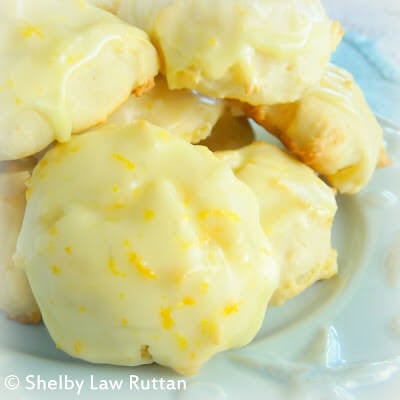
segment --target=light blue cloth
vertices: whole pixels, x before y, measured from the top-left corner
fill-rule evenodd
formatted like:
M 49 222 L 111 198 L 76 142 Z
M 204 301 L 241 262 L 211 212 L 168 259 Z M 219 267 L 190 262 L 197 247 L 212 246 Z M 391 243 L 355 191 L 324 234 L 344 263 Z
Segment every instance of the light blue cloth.
M 400 125 L 400 70 L 384 58 L 371 40 L 352 32 L 347 32 L 342 42 L 335 53 L 332 58 L 333 63 L 346 69 L 353 74 L 354 78 L 363 90 L 367 100 L 374 112 L 388 120 Z

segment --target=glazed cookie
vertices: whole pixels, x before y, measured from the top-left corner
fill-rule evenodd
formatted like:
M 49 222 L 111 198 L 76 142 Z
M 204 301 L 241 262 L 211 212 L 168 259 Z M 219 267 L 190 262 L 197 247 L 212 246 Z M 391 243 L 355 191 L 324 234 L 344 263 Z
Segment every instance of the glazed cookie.
M 270 106 L 247 107 L 247 113 L 270 132 L 279 138 L 291 152 L 321 175 L 335 188 L 344 193 L 355 193 L 361 190 L 369 181 L 377 165 L 385 165 L 388 161 L 383 144 L 383 131 L 365 100 L 363 93 L 348 72 L 331 64 L 327 69 L 319 86 L 310 91 L 300 100 L 294 103 Z
M 272 299 L 271 304 L 279 305 L 300 293 L 316 281 L 329 278 L 337 273 L 336 251 L 331 248 L 331 232 L 333 220 L 337 207 L 333 191 L 308 167 L 274 145 L 258 142 L 254 143 L 239 150 L 216 153 L 218 157 L 228 163 L 239 178 L 251 188 L 259 201 L 262 226 L 270 239 L 276 256 L 281 268 L 281 282 Z
M 25 160 L 11 163 L 6 162 L 0 163 L 0 241 L 2 244 L 2 249 L 0 253 L 0 308 L 8 314 L 9 318 L 17 320 L 24 323 L 38 323 L 41 319 L 40 312 L 32 293 L 24 271 L 16 267 L 13 260 L 18 236 L 24 215 L 26 183 L 29 180 L 31 171 L 34 165 L 35 160 Z
M 279 282 L 279 272 L 267 238 L 260 224 L 257 199 L 250 189 L 235 176 L 229 167 L 203 146 L 195 146 L 145 121 L 140 121 L 126 126 L 109 125 L 72 138 L 68 144 L 58 144 L 46 154 L 34 170 L 24 223 L 18 241 L 16 259 L 18 266 L 26 271 L 47 328 L 59 348 L 76 357 L 93 362 L 126 365 L 156 363 L 170 367 L 183 374 L 192 374 L 215 353 L 247 344 L 254 337 L 261 325 L 268 302 Z
M 170 0 L 144 1 L 122 0 L 118 12 L 120 17 L 147 31 L 160 52 L 163 63 L 162 68 L 171 89 L 191 88 L 211 97 L 237 99 L 255 105 L 297 101 L 307 89 L 318 83 L 333 51 L 342 37 L 342 30 L 339 24 L 328 19 L 319 0 L 236 0 L 232 1 L 220 0 L 205 1 L 189 0 Z
M 28 0 L 5 0 L 1 6 L 0 21 L 0 105 L 2 112 L 0 118 L 0 160 L 18 159 L 38 152 L 54 140 L 64 142 L 70 139 L 71 133 L 80 132 L 105 120 L 110 113 L 127 98 L 132 91 L 139 95 L 151 87 L 159 66 L 157 53 L 144 32 L 126 24 L 111 14 L 89 5 L 84 1 Z

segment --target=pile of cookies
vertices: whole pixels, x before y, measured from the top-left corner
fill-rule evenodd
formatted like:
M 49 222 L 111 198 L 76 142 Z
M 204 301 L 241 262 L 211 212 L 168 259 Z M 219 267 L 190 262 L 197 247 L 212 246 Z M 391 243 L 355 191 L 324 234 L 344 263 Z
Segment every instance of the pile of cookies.
M 281 305 L 317 281 L 337 274 L 337 255 L 331 244 L 331 231 L 336 208 L 335 192 L 354 194 L 367 185 L 376 167 L 388 164 L 380 128 L 351 74 L 328 62 L 342 35 L 340 24 L 329 20 L 318 0 L 222 0 L 206 1 L 184 0 L 68 0 L 5 0 L 0 5 L 0 200 L 2 251 L 0 258 L 0 306 L 13 319 L 27 323 L 44 322 L 58 348 L 87 361 L 131 366 L 155 362 L 185 374 L 193 374 L 216 352 L 245 345 L 253 339 L 261 325 L 268 305 Z M 255 139 L 254 123 L 262 125 L 285 145 L 288 151 Z

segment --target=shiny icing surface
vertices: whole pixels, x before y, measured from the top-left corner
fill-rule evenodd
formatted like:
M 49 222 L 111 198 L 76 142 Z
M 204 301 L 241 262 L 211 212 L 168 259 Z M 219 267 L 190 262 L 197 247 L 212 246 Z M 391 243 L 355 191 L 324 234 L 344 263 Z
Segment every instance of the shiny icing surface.
M 194 146 L 145 121 L 141 121 L 125 126 L 109 125 L 73 138 L 68 144 L 57 145 L 44 156 L 34 170 L 27 194 L 27 208 L 17 247 L 16 264 L 26 271 L 45 323 L 57 346 L 73 356 L 94 362 L 124 365 L 136 365 L 154 362 L 171 367 L 182 374 L 192 374 L 215 353 L 234 347 L 243 346 L 253 339 L 263 320 L 267 304 L 278 283 L 279 271 L 272 254 L 269 242 L 260 225 L 256 198 L 247 186 L 238 180 L 229 168 L 204 147 Z
M 352 113 L 359 118 L 368 118 L 369 122 L 375 120 L 371 112 L 367 113 L 365 111 L 364 101 L 360 95 L 360 90 L 355 88 L 356 84 L 352 75 L 344 69 L 337 67 L 330 63 L 320 82 L 320 85 L 314 89 L 312 93 L 323 101 L 343 110 L 343 111 Z
M 67 141 L 73 131 L 79 131 L 101 121 L 137 86 L 147 84 L 157 72 L 158 66 L 156 51 L 151 45 L 145 33 L 127 25 L 110 14 L 88 5 L 82 0 L 60 1 L 50 0 L 29 1 L 19 0 L 4 0 L 1 5 L 0 22 L 0 105 L 2 112 L 0 118 L 0 159 L 10 159 L 19 158 L 41 150 L 53 140 Z M 111 75 L 105 76 L 105 70 L 111 61 L 120 72 L 112 78 L 114 95 L 107 86 Z M 97 105 L 89 91 L 95 91 L 97 86 Z M 125 70 L 134 66 L 138 69 L 135 73 Z M 140 52 L 140 57 L 134 56 L 134 51 Z M 89 78 L 96 82 L 94 87 L 92 82 Z M 101 96 L 110 96 L 109 100 Z
M 164 62 L 163 70 L 167 78 L 170 88 L 191 88 L 211 96 L 237 99 L 253 104 L 271 104 L 297 100 L 306 89 L 318 82 L 328 61 L 330 55 L 340 40 L 342 33 L 339 24 L 328 20 L 319 0 L 308 0 L 281 2 L 270 0 L 237 0 L 232 3 L 223 0 L 211 1 L 196 1 L 170 0 L 144 1 L 122 0 L 117 14 L 123 19 L 146 30 L 162 54 Z

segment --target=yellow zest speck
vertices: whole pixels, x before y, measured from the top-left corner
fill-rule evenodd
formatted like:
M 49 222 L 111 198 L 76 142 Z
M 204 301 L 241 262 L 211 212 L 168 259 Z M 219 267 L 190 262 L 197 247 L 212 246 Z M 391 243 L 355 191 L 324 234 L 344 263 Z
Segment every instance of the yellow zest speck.
M 272 231 L 271 227 L 267 226 L 263 226 L 264 229 L 263 229 L 266 234 L 269 235 L 273 232 Z
M 70 254 L 72 250 L 73 249 L 69 246 L 68 246 L 64 248 L 65 252 L 68 254 Z
M 135 164 L 120 154 L 114 153 L 113 156 L 113 158 L 119 161 L 124 164 L 125 168 L 126 168 L 129 170 L 134 170 L 135 168 Z
M 75 354 L 79 355 L 80 353 L 81 355 L 82 347 L 82 342 L 78 341 L 77 340 L 74 344 L 74 350 Z
M 75 145 L 75 146 L 70 147 L 70 151 L 71 153 L 75 153 L 79 151 L 81 147 L 79 145 Z
M 22 98 L 21 100 L 18 96 L 15 100 L 15 102 L 18 106 L 19 105 L 23 103 Z
M 42 159 L 38 164 L 36 170 L 39 168 L 43 168 L 47 166 L 48 165 L 48 161 L 46 159 Z
M 209 321 L 205 319 L 201 321 L 201 330 L 202 334 L 206 334 L 208 333 Z
M 71 65 L 72 64 L 73 64 L 79 60 L 79 57 L 75 56 L 71 56 L 71 55 L 67 57 L 67 63 Z
M 14 87 L 15 85 L 15 81 L 11 79 L 8 80 L 4 83 L 0 85 L 0 91 L 2 91 L 10 87 Z
M 129 256 L 129 262 L 134 265 L 138 272 L 144 277 L 148 279 L 157 279 L 157 274 L 149 268 L 144 265 L 141 259 L 136 253 L 130 251 Z
M 126 296 L 125 293 L 120 293 L 119 296 L 120 299 L 125 299 Z
M 81 313 L 85 313 L 87 310 L 85 306 L 81 305 L 79 307 L 79 312 Z
M 117 185 L 113 185 L 112 190 L 113 193 L 117 193 L 119 190 L 119 186 Z
M 122 318 L 121 320 L 121 324 L 126 327 L 127 325 L 128 327 L 128 322 L 126 318 Z
M 152 210 L 148 209 L 144 211 L 144 218 L 147 222 L 148 221 L 154 218 L 155 212 Z
M 120 203 L 114 203 L 113 205 L 112 203 L 112 208 L 117 209 L 121 209 L 126 207 L 126 204 Z
M 176 239 L 180 245 L 183 249 L 187 249 L 195 245 L 194 241 L 188 240 L 186 240 L 183 236 L 179 235 L 176 235 Z
M 189 355 L 190 355 L 190 359 L 193 360 L 197 357 L 196 356 L 195 353 L 191 352 Z
M 29 24 L 30 23 L 26 23 L 24 27 L 22 29 L 22 37 L 27 38 L 29 38 L 35 36 L 42 39 L 44 38 L 44 34 L 43 33 L 39 28 Z
M 182 351 L 186 351 L 188 346 L 187 345 L 187 339 L 183 336 L 178 333 L 175 333 L 175 338 L 176 336 L 178 346 Z
M 333 223 L 334 217 L 332 216 L 327 216 L 325 220 L 325 224 L 327 225 L 331 225 Z
M 235 221 L 240 221 L 240 216 L 233 212 L 229 210 L 217 209 L 213 210 L 208 210 L 202 211 L 198 213 L 198 217 L 203 220 L 209 217 L 210 216 L 216 216 L 225 218 L 229 218 Z
M 55 304 L 54 299 L 51 298 L 49 301 L 50 306 L 51 305 L 54 305 Z
M 167 131 L 163 130 L 160 130 L 157 134 L 157 138 L 161 140 L 168 140 L 170 139 L 170 135 Z
M 51 268 L 53 274 L 55 275 L 59 275 L 61 272 L 60 268 L 56 265 L 52 265 Z
M 189 206 L 190 203 L 192 199 L 192 195 L 188 190 L 184 189 L 181 190 L 182 197 L 182 201 L 185 206 Z M 186 214 L 188 217 L 190 216 Z
M 109 260 L 108 266 L 110 270 L 113 274 L 113 275 L 117 276 L 126 277 L 126 274 L 119 271 L 116 266 L 113 257 L 110 257 Z
M 225 307 L 223 313 L 227 316 L 233 313 L 235 313 L 239 311 L 239 306 L 236 302 Z
M 194 305 L 196 302 L 194 298 L 187 296 L 182 299 L 182 303 L 185 305 L 190 306 Z
M 348 88 L 352 88 L 354 83 L 352 80 L 347 80 L 344 82 L 344 86 Z
M 57 230 L 56 227 L 52 227 L 51 229 L 50 227 L 49 233 L 50 235 L 55 236 L 57 234 Z
M 225 239 L 227 239 L 221 224 L 216 224 L 217 226 L 210 227 L 206 226 L 203 232 L 200 232 L 199 241 L 200 245 L 207 246 L 213 241 L 220 243 L 223 246 L 228 246 L 231 244 Z M 216 252 L 212 250 L 208 252 L 209 261 L 214 262 L 213 260 L 216 260 Z
M 162 325 L 165 330 L 168 330 L 172 328 L 175 324 L 174 320 L 173 319 L 171 316 L 171 307 L 161 307 L 160 314 L 162 322 Z
M 123 243 L 125 247 L 129 247 L 130 245 L 130 241 L 128 240 L 124 240 L 124 243 Z
M 217 43 L 217 40 L 213 37 L 212 36 L 209 40 L 209 42 L 210 46 L 215 47 Z
M 201 283 L 200 287 L 202 292 L 207 293 L 209 288 L 209 284 L 206 282 L 202 282 L 204 283 Z
M 207 336 L 216 344 L 218 344 L 219 340 L 219 334 L 215 322 L 205 319 L 201 321 L 201 333 L 206 336 Z

